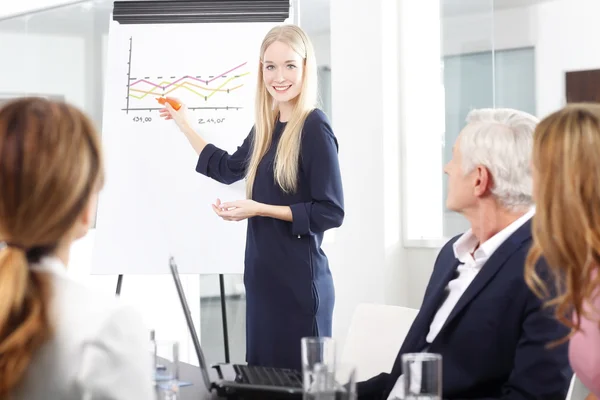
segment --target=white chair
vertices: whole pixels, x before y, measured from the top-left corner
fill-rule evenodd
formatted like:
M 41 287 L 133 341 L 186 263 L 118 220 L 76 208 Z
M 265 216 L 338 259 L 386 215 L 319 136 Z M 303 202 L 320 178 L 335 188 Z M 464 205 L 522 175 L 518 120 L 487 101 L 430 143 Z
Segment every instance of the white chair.
M 576 381 L 576 377 L 574 373 L 573 375 L 570 384 L 568 392 L 566 398 L 566 400 L 572 400 L 574 388 Z
M 366 380 L 382 372 L 390 372 L 398 352 L 411 325 L 419 310 L 396 306 L 373 304 L 359 304 L 354 312 L 341 358 L 341 362 L 356 365 L 357 369 L 357 381 Z
M 577 377 L 575 374 L 573 374 L 568 393 L 565 400 L 585 400 L 590 393 L 590 392 Z

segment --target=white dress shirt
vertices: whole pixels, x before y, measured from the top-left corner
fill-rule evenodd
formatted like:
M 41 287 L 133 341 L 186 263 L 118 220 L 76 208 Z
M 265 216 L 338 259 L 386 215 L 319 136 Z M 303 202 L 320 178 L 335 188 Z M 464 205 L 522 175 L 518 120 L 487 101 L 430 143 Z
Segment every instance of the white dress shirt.
M 454 255 L 460 262 L 457 268 L 457 277 L 449 282 L 447 286 L 448 295 L 437 311 L 432 320 L 426 339 L 427 343 L 432 343 L 443 327 L 448 317 L 459 300 L 486 262 L 502 243 L 534 215 L 536 209 L 533 208 L 486 241 L 478 247 L 478 240 L 470 229 L 454 242 L 453 247 Z M 397 381 L 387 400 L 398 400 L 404 398 L 404 382 L 402 374 Z M 411 382 L 411 386 L 416 385 L 418 382 Z
M 48 272 L 52 277 L 52 300 L 48 308 L 53 331 L 51 339 L 36 351 L 22 381 L 11 398 L 18 400 L 59 399 L 63 400 L 98 399 L 155 399 L 152 381 L 152 359 L 149 349 L 149 332 L 144 326 L 142 319 L 134 309 L 121 303 L 112 295 L 96 293 L 68 276 L 65 267 L 58 258 L 46 257 L 38 264 L 29 267 L 35 270 Z

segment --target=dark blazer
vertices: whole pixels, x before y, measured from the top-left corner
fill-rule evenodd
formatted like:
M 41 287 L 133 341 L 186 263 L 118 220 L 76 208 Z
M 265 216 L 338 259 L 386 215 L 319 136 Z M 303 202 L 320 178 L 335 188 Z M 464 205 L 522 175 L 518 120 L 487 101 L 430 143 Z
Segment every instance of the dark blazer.
M 549 349 L 547 344 L 566 335 L 569 331 L 553 318 L 550 310 L 541 308 L 541 302 L 524 283 L 524 264 L 531 241 L 531 221 L 527 221 L 494 252 L 461 297 L 434 341 L 429 345 L 428 352 L 441 354 L 443 359 L 443 397 L 447 399 L 565 399 L 572 374 L 568 361 L 568 348 L 566 344 Z M 447 243 L 438 255 L 430 281 L 426 290 L 422 306 L 410 329 L 400 350 L 390 374 L 383 373 L 367 381 L 358 383 L 357 392 L 361 400 L 385 400 L 402 372 L 401 356 L 406 353 L 423 351 L 427 345 L 425 339 L 434 316 L 443 299 L 448 282 L 454 278 L 459 261 L 454 257 L 453 246 L 459 235 Z

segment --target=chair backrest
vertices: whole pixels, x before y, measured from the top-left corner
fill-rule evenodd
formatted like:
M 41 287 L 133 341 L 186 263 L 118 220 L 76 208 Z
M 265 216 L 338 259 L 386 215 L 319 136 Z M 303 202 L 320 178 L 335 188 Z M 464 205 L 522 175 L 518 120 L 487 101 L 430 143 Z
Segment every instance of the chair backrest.
M 577 377 L 574 373 L 573 375 L 568 392 L 567 397 L 566 395 L 566 400 L 586 400 L 590 392 Z
M 374 304 L 359 304 L 354 312 L 341 358 L 342 363 L 349 363 L 357 366 L 357 381 L 366 380 L 382 372 L 390 372 L 398 352 L 410 327 L 419 310 L 404 307 Z
M 568 393 L 567 392 L 566 400 L 571 400 L 573 396 L 573 393 L 576 381 L 576 377 L 574 373 L 570 382 Z

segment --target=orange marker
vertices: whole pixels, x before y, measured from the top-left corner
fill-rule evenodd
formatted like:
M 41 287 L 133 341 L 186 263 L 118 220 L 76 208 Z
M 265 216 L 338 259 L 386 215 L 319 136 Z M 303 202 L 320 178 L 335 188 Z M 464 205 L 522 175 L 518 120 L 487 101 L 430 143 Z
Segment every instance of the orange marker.
M 182 105 L 174 100 L 169 98 L 160 97 L 155 99 L 162 105 L 166 105 L 165 104 L 167 101 L 174 109 L 178 111 L 181 107 Z

